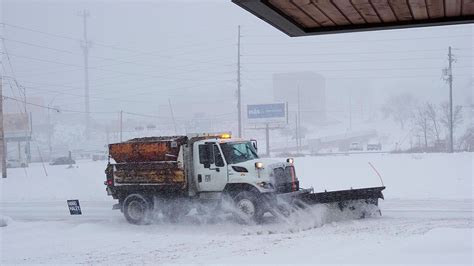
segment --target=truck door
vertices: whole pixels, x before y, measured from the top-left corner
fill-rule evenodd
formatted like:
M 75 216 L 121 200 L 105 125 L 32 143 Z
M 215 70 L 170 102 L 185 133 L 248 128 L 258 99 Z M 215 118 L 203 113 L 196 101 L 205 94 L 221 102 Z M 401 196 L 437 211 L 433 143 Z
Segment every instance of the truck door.
M 197 180 L 197 186 L 200 192 L 219 192 L 223 190 L 228 181 L 227 167 L 219 147 L 216 143 L 206 143 L 204 144 L 197 144 L 197 152 L 193 153 L 195 154 L 194 163 L 195 162 L 195 180 Z

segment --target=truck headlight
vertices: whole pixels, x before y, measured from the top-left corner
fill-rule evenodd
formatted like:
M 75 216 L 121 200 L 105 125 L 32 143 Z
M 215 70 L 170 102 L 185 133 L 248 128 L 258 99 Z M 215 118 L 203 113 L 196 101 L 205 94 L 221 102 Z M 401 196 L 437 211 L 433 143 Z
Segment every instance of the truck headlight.
M 264 168 L 264 164 L 261 162 L 256 162 L 255 165 L 256 168 L 259 169 L 263 169 Z

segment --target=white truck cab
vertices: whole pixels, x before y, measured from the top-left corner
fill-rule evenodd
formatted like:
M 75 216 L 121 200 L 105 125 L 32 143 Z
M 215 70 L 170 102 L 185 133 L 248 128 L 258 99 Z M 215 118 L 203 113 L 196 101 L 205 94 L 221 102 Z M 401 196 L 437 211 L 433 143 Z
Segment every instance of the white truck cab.
M 215 138 L 202 140 L 195 142 L 193 147 L 194 177 L 196 183 L 197 193 L 202 195 L 208 192 L 222 192 L 232 184 L 246 184 L 251 186 L 263 193 L 277 192 L 277 185 L 279 181 L 287 181 L 284 183 L 293 183 L 297 181 L 292 161 L 288 162 L 279 162 L 275 160 L 258 158 L 255 142 L 246 140 L 227 138 Z M 288 175 L 286 180 L 281 180 L 286 172 Z M 276 171 L 280 178 L 276 179 L 275 169 L 281 169 Z M 295 186 L 292 191 L 295 191 Z M 284 170 L 288 167 L 287 171 Z

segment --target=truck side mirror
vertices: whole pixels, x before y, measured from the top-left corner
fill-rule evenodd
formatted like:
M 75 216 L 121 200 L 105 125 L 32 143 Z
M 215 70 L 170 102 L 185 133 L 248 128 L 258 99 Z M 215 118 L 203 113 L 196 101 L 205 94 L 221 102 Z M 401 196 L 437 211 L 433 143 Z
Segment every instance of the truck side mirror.
M 252 145 L 256 152 L 257 151 L 258 152 L 257 140 L 253 139 L 251 140 L 250 140 Z

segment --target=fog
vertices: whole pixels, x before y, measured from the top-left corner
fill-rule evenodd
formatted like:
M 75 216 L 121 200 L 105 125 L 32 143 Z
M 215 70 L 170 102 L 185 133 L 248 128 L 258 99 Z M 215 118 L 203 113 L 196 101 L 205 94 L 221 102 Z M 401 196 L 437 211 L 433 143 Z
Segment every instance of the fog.
M 33 112 L 33 123 L 40 147 L 45 148 L 45 143 L 41 139 L 41 125 L 54 124 L 55 136 L 73 148 L 68 142 L 80 139 L 94 146 L 105 142 L 106 130 L 110 131 L 108 142 L 118 141 L 119 115 L 123 110 L 124 131 L 133 131 L 140 126 L 157 125 L 157 131 L 125 134 L 124 138 L 144 135 L 181 134 L 197 131 L 237 131 L 237 56 L 238 26 L 241 25 L 241 48 L 242 116 L 246 118 L 246 104 L 275 103 L 273 74 L 293 72 L 313 72 L 324 78 L 325 105 L 301 109 L 302 117 L 311 115 L 314 110 L 324 110 L 328 119 L 317 125 L 301 124 L 312 133 L 327 131 L 323 136 L 341 134 L 354 128 L 373 129 L 386 126 L 380 110 L 389 97 L 409 93 L 420 103 L 430 102 L 436 105 L 448 100 L 448 85 L 443 78 L 442 69 L 447 67 L 448 46 L 452 46 L 456 61 L 453 65 L 454 83 L 454 104 L 463 106 L 467 116 L 472 112 L 472 58 L 473 25 L 465 25 L 379 31 L 291 38 L 228 1 L 21 1 L 3 0 L 1 16 L 3 41 L 2 50 L 2 72 L 4 76 L 4 95 L 15 99 L 5 100 L 5 112 L 14 113 L 24 112 L 24 92 L 27 99 L 27 112 Z M 93 145 L 79 134 L 84 124 L 84 60 L 82 47 L 83 21 L 79 13 L 87 9 L 87 32 L 90 43 L 89 62 L 90 111 L 93 135 L 101 138 Z M 252 130 L 245 122 L 243 136 L 263 139 L 262 131 Z M 290 125 L 296 109 L 289 105 Z M 367 127 L 362 125 L 367 121 L 381 121 Z M 342 123 L 342 127 L 330 128 L 327 124 Z M 288 88 L 288 95 L 296 93 L 296 88 Z M 470 117 L 465 116 L 463 121 L 469 123 Z
M 474 118 L 473 24 L 333 34 L 292 38 L 228 0 L 0 0 L 0 169 L 0 265 L 37 264 L 247 264 L 418 264 L 473 265 L 473 190 Z M 333 9 L 326 18 L 348 15 L 336 5 L 359 12 L 362 20 L 369 8 L 391 9 L 398 22 L 404 21 L 408 8 L 425 11 L 460 12 L 460 19 L 473 22 L 474 0 L 381 1 L 323 0 L 261 1 L 268 4 L 294 4 L 292 12 L 327 7 Z M 449 103 L 450 81 L 452 81 L 452 112 Z M 403 17 L 394 13 L 404 7 Z M 241 124 L 238 111 L 239 98 L 241 103 Z

